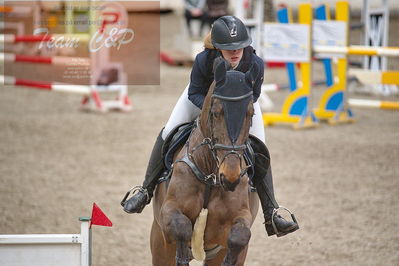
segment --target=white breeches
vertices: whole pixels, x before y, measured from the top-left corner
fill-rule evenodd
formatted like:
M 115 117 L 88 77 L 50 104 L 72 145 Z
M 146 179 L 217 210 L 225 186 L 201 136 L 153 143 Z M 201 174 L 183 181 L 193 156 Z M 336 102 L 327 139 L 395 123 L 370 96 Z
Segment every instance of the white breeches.
M 168 120 L 162 133 L 162 137 L 164 140 L 171 131 L 177 126 L 183 123 L 191 122 L 197 118 L 201 110 L 191 102 L 188 98 L 188 86 L 187 86 L 178 100 Z M 250 129 L 250 134 L 254 135 L 265 143 L 265 135 L 263 123 L 262 114 L 259 102 L 254 103 L 254 113 L 252 120 L 252 125 Z

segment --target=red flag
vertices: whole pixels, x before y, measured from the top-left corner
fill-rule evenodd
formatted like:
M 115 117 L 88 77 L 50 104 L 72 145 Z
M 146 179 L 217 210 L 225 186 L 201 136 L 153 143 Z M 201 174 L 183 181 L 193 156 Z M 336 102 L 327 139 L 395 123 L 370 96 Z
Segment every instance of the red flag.
M 96 225 L 112 227 L 112 223 L 110 220 L 103 212 L 94 202 L 93 205 L 91 220 L 90 226 L 91 228 L 91 225 Z

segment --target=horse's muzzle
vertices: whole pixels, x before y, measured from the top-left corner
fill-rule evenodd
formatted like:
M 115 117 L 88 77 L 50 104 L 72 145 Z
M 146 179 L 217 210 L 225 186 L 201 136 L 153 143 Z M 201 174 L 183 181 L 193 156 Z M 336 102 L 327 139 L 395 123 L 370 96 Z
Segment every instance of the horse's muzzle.
M 224 156 L 218 172 L 219 176 L 219 180 L 220 180 L 223 187 L 226 191 L 234 191 L 236 187 L 240 182 L 242 170 L 241 168 L 242 164 L 242 159 L 240 155 L 238 153 L 234 152 L 229 152 Z
M 230 182 L 225 176 L 222 172 L 220 175 L 220 177 L 221 183 L 223 188 L 227 191 L 234 191 L 237 186 L 240 182 L 241 177 L 236 178 L 234 182 Z

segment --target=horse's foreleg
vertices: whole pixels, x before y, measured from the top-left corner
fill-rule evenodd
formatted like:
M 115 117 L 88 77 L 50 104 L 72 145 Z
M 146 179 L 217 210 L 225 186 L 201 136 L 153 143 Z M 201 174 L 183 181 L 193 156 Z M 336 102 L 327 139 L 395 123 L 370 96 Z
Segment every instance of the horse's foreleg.
M 171 225 L 170 229 L 176 240 L 176 266 L 189 265 L 191 259 L 191 253 L 189 247 L 189 243 L 191 239 L 192 233 L 192 226 L 191 222 L 184 214 L 176 213 L 171 221 Z
M 228 250 L 223 262 L 222 266 L 233 266 L 237 264 L 237 261 L 240 254 L 247 246 L 249 242 L 251 235 L 250 228 L 244 220 L 238 220 L 232 227 L 227 242 L 228 246 Z
M 191 252 L 189 246 L 191 240 L 192 234 L 192 224 L 188 217 L 184 215 L 178 210 L 173 210 L 175 211 L 170 212 L 163 216 L 163 230 L 166 236 L 168 241 L 176 243 L 176 265 L 181 266 L 188 265 L 191 260 Z

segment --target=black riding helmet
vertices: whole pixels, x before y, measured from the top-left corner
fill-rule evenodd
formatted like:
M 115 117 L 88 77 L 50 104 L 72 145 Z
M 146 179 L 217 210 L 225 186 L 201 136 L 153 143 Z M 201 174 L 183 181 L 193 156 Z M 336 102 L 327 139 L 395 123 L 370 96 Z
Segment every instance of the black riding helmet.
M 252 40 L 248 33 L 247 28 L 241 20 L 234 16 L 223 16 L 215 21 L 212 27 L 211 34 L 211 38 L 213 46 L 218 49 L 225 50 L 235 50 L 247 47 L 251 44 Z

